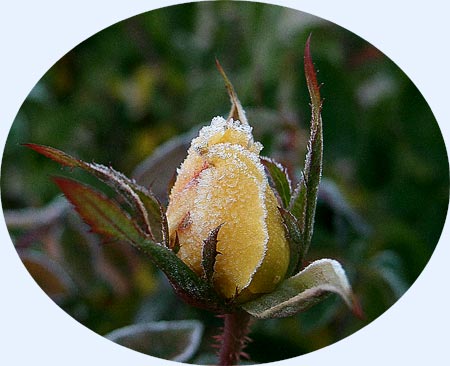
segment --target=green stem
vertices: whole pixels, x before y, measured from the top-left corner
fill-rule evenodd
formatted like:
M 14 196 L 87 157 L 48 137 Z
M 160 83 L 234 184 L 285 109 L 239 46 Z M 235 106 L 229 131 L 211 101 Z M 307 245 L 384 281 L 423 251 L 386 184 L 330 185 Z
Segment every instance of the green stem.
M 247 335 L 249 331 L 250 315 L 244 311 L 238 310 L 239 311 L 224 315 L 224 324 L 223 333 L 220 338 L 221 344 L 219 354 L 219 366 L 231 366 L 236 365 L 239 363 L 241 355 L 243 355 L 243 350 L 248 340 Z

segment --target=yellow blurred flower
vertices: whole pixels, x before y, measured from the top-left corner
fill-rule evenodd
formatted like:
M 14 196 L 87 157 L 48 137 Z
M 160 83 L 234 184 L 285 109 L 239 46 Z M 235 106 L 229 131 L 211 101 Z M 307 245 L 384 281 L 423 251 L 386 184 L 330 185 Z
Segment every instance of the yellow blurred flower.
M 271 292 L 285 276 L 289 262 L 289 250 L 282 219 L 277 206 L 277 201 L 259 157 L 263 145 L 254 141 L 251 128 L 243 117 L 243 122 L 230 118 L 214 117 L 209 126 L 202 127 L 198 137 L 193 140 L 186 159 L 178 170 L 177 179 L 171 191 L 167 213 L 170 240 L 173 244 L 177 239 L 180 246 L 178 255 L 190 268 L 200 275 L 204 275 L 202 264 L 202 248 L 211 231 L 221 225 L 217 238 L 217 255 L 214 267 L 213 284 L 220 295 L 228 299 L 235 298 L 239 303 L 253 298 L 260 294 Z

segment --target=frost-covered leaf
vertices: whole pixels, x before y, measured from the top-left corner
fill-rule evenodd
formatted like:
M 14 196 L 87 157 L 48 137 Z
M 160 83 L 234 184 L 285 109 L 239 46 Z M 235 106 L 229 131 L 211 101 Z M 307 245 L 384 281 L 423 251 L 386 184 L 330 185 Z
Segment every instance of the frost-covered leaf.
M 302 172 L 302 176 L 298 184 L 293 192 L 291 196 L 291 200 L 289 206 L 289 210 L 292 214 L 297 220 L 300 230 L 303 235 L 305 229 L 307 202 L 307 192 L 306 181 L 304 178 Z
M 203 332 L 203 327 L 202 323 L 196 320 L 187 320 L 183 321 L 164 321 L 135 324 L 118 329 L 104 336 L 115 343 L 145 354 L 163 359 L 180 362 L 187 362 L 193 357 L 200 345 Z
M 81 160 L 77 159 L 66 153 L 52 147 L 35 144 L 24 144 L 24 145 L 64 166 L 72 168 L 80 168 L 92 174 L 113 188 L 123 196 L 133 210 L 133 212 L 142 230 L 150 234 L 154 240 L 160 242 L 163 238 L 161 227 L 163 220 L 160 203 L 150 191 L 144 187 L 140 186 L 121 173 L 116 171 L 112 168 L 95 163 L 87 163 Z
M 82 167 L 83 162 L 79 160 L 74 158 L 68 154 L 64 152 L 54 148 L 47 146 L 40 145 L 36 144 L 28 143 L 23 145 L 43 155 L 64 166 L 73 168 L 78 167 Z
M 262 157 L 261 160 L 262 164 L 265 166 L 274 185 L 276 191 L 281 199 L 282 207 L 287 208 L 289 205 L 291 197 L 291 183 L 289 178 L 287 174 L 286 168 L 277 162 L 272 159 L 266 157 Z
M 356 311 L 357 305 L 355 301 L 346 275 L 341 265 L 337 261 L 330 259 L 321 259 L 312 263 L 295 276 L 287 279 L 273 292 L 243 305 L 244 310 L 258 318 L 272 318 L 287 317 L 307 309 L 322 300 L 323 298 L 331 293 L 336 293 L 342 298 L 349 307 Z
M 149 256 L 158 268 L 163 271 L 179 296 L 191 305 L 215 311 L 222 311 L 227 308 L 223 300 L 217 294 L 207 281 L 205 281 L 194 272 L 176 255 L 174 251 L 162 245 L 157 244 L 147 239 L 146 239 L 135 245 L 138 249 L 149 255 Z
M 322 105 L 316 74 L 312 61 L 310 51 L 310 39 L 309 37 L 305 47 L 304 60 L 304 64 L 306 79 L 311 101 L 311 122 L 310 135 L 302 178 L 297 187 L 291 200 L 290 207 L 291 211 L 298 220 L 303 228 L 303 239 L 306 250 L 308 249 L 311 241 L 313 231 L 318 192 L 322 171 L 323 146 L 322 125 L 321 111 Z

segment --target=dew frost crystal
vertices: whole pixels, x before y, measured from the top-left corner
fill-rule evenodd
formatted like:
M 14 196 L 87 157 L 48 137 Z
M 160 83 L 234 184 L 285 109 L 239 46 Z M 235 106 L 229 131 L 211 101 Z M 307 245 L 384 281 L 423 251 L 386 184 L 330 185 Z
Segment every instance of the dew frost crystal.
M 219 293 L 226 298 L 236 297 L 241 300 L 247 300 L 258 294 L 271 292 L 285 276 L 289 262 L 289 249 L 284 230 L 282 218 L 277 208 L 278 204 L 267 177 L 259 155 L 263 145 L 254 141 L 251 128 L 245 119 L 241 121 L 230 118 L 214 117 L 209 125 L 202 128 L 198 137 L 193 140 L 186 159 L 178 170 L 178 177 L 172 189 L 167 210 L 170 238 L 172 242 L 178 239 L 180 247 L 178 256 L 200 276 L 204 271 L 201 264 L 203 241 L 213 229 L 221 225 L 217 238 L 217 255 L 214 268 L 213 283 Z

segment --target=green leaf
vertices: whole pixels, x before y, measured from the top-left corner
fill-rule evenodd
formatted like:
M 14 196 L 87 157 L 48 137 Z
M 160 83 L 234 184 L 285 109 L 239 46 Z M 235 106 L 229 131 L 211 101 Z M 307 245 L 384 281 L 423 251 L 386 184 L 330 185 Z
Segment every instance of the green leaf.
M 351 206 L 335 182 L 329 179 L 322 178 L 319 193 L 319 201 L 321 201 L 325 204 L 337 215 L 341 217 L 361 236 L 366 236 L 370 234 L 371 228 L 355 210 Z
M 302 178 L 295 190 L 290 203 L 290 210 L 299 222 L 299 226 L 303 228 L 303 237 L 305 250 L 308 250 L 312 237 L 314 224 L 314 220 L 319 186 L 322 173 L 323 145 L 322 122 L 321 114 L 322 104 L 315 70 L 312 61 L 310 51 L 310 39 L 309 37 L 305 47 L 304 64 L 306 79 L 311 101 L 311 110 L 312 114 L 311 119 L 310 137 L 308 142 L 308 146 Z
M 180 321 L 165 321 L 136 324 L 117 329 L 110 333 L 105 335 L 106 338 L 116 343 L 136 351 L 152 356 L 168 360 L 179 362 L 187 362 L 194 356 L 201 342 L 203 331 L 203 327 L 202 323 L 196 320 L 182 320 Z
M 404 264 L 401 257 L 394 251 L 390 250 L 385 250 L 376 254 L 368 263 L 368 269 L 376 276 L 387 284 L 391 289 L 396 298 L 400 298 L 405 293 L 408 288 L 408 284 L 405 278 Z
M 114 170 L 113 168 L 94 163 L 87 163 L 81 160 L 77 159 L 62 151 L 51 147 L 35 144 L 25 144 L 23 145 L 55 161 L 64 166 L 72 168 L 80 168 L 92 174 L 113 188 L 122 195 L 133 210 L 133 214 L 136 216 L 141 228 L 146 232 L 150 234 L 153 239 L 159 242 L 164 241 L 164 236 L 162 233 L 161 226 L 163 222 L 163 215 L 161 211 L 161 205 L 154 195 L 147 189 L 138 185 L 121 173 Z
M 242 306 L 248 313 L 258 318 L 274 318 L 287 317 L 306 310 L 320 301 L 331 293 L 336 293 L 344 300 L 346 304 L 356 312 L 359 313 L 360 311 L 352 293 L 347 277 L 341 265 L 337 261 L 329 259 L 321 259 L 312 263 L 295 276 L 287 279 L 274 291 L 257 299 L 247 303 Z
M 265 157 L 261 157 L 261 163 L 265 166 L 274 185 L 276 191 L 280 197 L 283 208 L 287 208 L 289 205 L 291 197 L 291 183 L 289 178 L 287 172 L 286 168 L 279 163 L 272 159 Z

